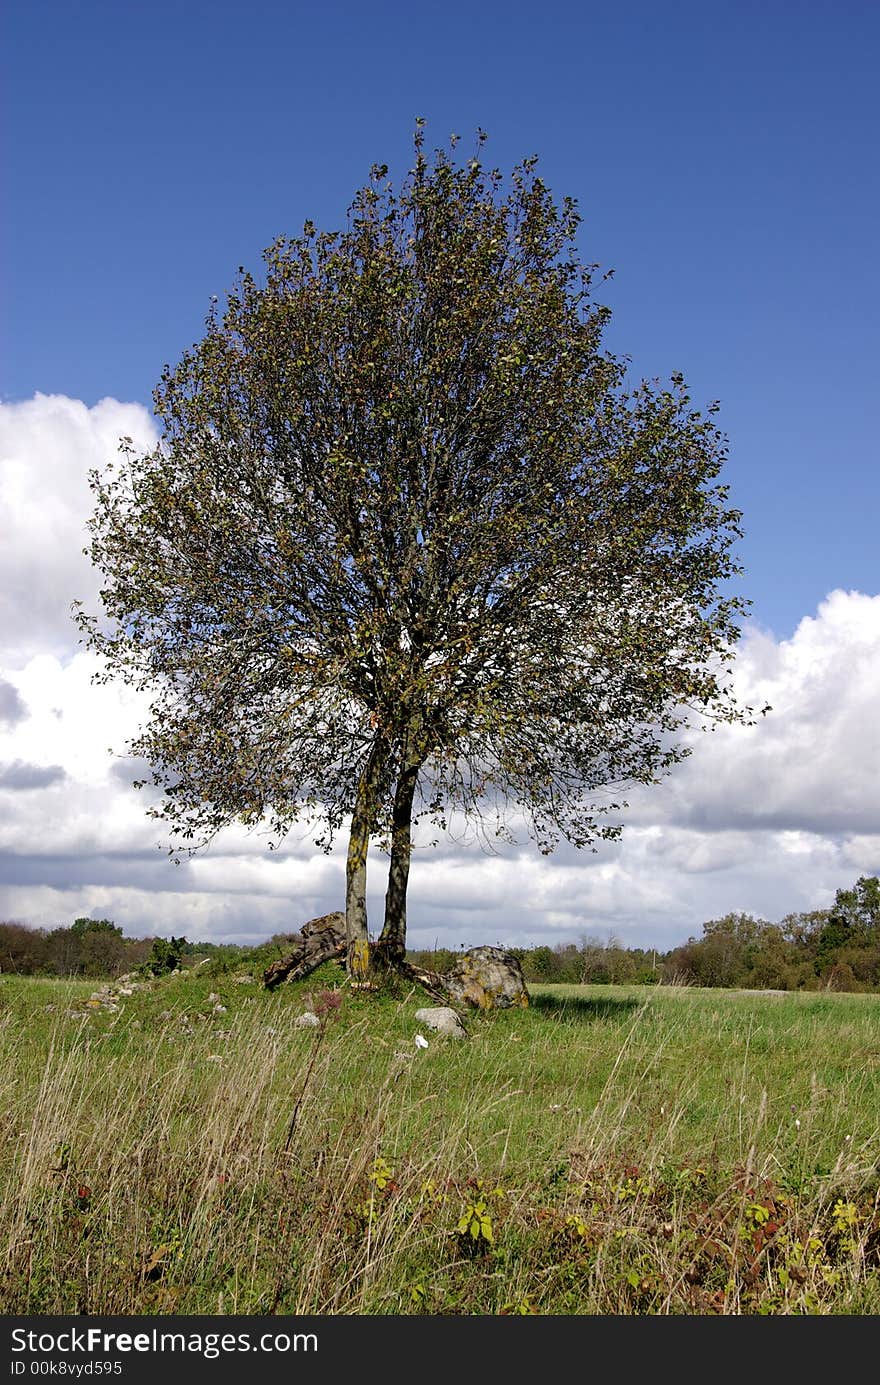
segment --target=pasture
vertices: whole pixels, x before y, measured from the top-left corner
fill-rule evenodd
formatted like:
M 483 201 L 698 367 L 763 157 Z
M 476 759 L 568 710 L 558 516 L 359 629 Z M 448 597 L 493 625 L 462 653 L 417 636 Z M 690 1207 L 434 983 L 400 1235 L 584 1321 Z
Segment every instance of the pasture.
M 530 1009 L 467 1016 L 468 1042 L 448 1040 L 423 1029 L 429 1047 L 415 1046 L 415 1010 L 430 1001 L 406 986 L 380 996 L 352 992 L 334 963 L 307 980 L 268 995 L 255 980 L 203 968 L 150 982 L 109 1004 L 89 1000 L 96 983 L 0 977 L 0 1311 L 5 1313 L 192 1314 L 863 1314 L 880 1312 L 880 996 L 750 993 L 668 987 L 532 987 Z M 295 1023 L 313 1001 L 322 1017 L 318 1029 Z

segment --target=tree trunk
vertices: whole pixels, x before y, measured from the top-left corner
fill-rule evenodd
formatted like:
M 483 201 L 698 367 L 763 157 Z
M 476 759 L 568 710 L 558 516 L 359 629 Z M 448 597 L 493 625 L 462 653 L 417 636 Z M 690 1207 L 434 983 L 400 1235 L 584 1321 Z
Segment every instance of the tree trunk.
M 353 981 L 364 982 L 367 978 L 370 965 L 370 955 L 366 898 L 367 857 L 371 832 L 375 819 L 379 781 L 383 766 L 384 744 L 377 738 L 372 745 L 358 785 L 351 826 L 346 867 L 346 957 L 348 974 Z
M 406 939 L 406 902 L 412 845 L 412 812 L 420 765 L 411 763 L 404 766 L 397 783 L 393 808 L 391 850 L 383 929 L 379 942 L 383 958 L 388 964 L 397 965 L 404 960 Z

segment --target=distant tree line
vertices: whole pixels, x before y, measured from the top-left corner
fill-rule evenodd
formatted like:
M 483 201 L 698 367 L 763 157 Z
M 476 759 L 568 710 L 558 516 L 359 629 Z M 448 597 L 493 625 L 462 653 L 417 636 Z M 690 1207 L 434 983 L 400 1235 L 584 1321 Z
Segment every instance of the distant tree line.
M 702 939 L 690 939 L 663 958 L 663 980 L 695 985 L 753 989 L 869 991 L 880 990 L 880 879 L 862 876 L 851 889 L 839 889 L 830 909 L 788 914 L 777 924 L 734 912 L 704 925 Z
M 830 909 L 788 914 L 777 924 L 742 913 L 731 913 L 703 924 L 703 937 L 690 939 L 670 952 L 625 947 L 613 937 L 604 943 L 594 938 L 527 949 L 509 948 L 520 960 L 526 982 L 568 984 L 673 984 L 750 989 L 880 991 L 880 879 L 862 876 L 851 889 L 839 889 Z M 446 949 L 411 954 L 417 965 L 431 965 L 443 971 L 457 954 Z
M 527 982 L 578 984 L 675 984 L 746 989 L 880 991 L 880 878 L 862 876 L 851 889 L 839 889 L 830 909 L 787 914 L 778 924 L 738 912 L 704 923 L 703 934 L 670 951 L 624 947 L 614 936 L 603 942 L 594 938 L 548 946 L 507 948 L 519 959 Z M 47 930 L 16 923 L 0 923 L 0 973 L 111 978 L 138 968 L 158 975 L 209 958 L 220 968 L 246 965 L 255 973 L 290 947 L 294 934 L 280 933 L 256 947 L 196 942 L 174 937 L 128 938 L 108 919 L 77 918 L 72 925 Z M 453 949 L 407 952 L 411 962 L 443 972 L 459 954 Z
M 526 982 L 561 984 L 652 984 L 662 980 L 661 968 L 667 954 L 650 949 L 626 948 L 613 937 L 604 943 L 595 938 L 585 938 L 579 943 L 561 943 L 553 947 L 542 945 L 530 949 L 514 946 L 505 948 L 519 960 Z M 443 972 L 452 964 L 458 954 L 454 950 L 442 948 L 431 951 L 419 951 L 407 953 L 415 965 Z
M 69 926 L 58 926 L 52 929 L 32 928 L 20 923 L 0 923 L 0 973 L 9 974 L 111 979 L 128 972 L 139 970 L 161 974 L 183 964 L 183 958 L 209 952 L 214 946 L 189 944 L 185 938 L 163 937 L 131 938 L 124 936 L 121 928 L 109 920 L 80 917 Z

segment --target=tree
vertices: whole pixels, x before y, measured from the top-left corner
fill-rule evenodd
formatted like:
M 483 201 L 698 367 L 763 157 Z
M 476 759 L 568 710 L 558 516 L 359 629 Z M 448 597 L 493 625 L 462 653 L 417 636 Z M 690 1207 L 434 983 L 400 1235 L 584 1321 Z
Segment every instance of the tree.
M 815 969 L 817 975 L 824 976 L 839 964 L 848 966 L 849 972 L 840 975 L 857 975 L 860 980 L 871 980 L 877 974 L 878 960 L 876 955 L 880 931 L 880 879 L 876 877 L 860 877 L 851 889 L 840 888 L 836 891 L 835 900 L 816 939 Z M 838 989 L 849 988 L 839 983 Z M 844 949 L 847 953 L 846 959 L 841 955 Z
M 122 928 L 116 925 L 111 920 L 101 919 L 93 919 L 89 917 L 76 918 L 70 928 L 71 933 L 76 937 L 83 938 L 88 934 L 95 934 L 112 935 L 121 939 L 123 935 Z
M 356 976 L 370 964 L 364 885 L 368 844 L 376 836 L 391 855 L 380 952 L 391 962 L 403 959 L 413 823 L 424 814 L 442 829 L 456 810 L 503 836 L 515 811 L 546 853 L 564 836 L 579 848 L 618 834 L 625 787 L 658 781 L 687 752 L 677 734 L 696 719 L 744 719 L 725 682 L 745 603 L 728 593 L 740 520 L 718 479 L 727 449 L 713 416 L 694 409 L 682 379 L 626 388 L 625 364 L 600 346 L 609 313 L 593 296 L 597 267 L 579 262 L 574 246 L 580 216 L 572 198 L 558 207 L 528 158 L 505 180 L 482 164 L 483 132 L 473 158 L 456 163 L 455 144 L 428 157 L 418 121 L 414 165 L 398 192 L 380 165 L 354 199 L 346 230 L 279 239 L 267 250 L 262 283 L 242 268 L 223 309 L 211 307 L 205 337 L 164 373 L 154 397 L 163 441 L 144 455 L 125 441 L 119 465 L 93 478 L 92 560 L 104 575 L 105 622 L 78 610 L 85 637 L 106 659 L 106 677 L 123 677 L 153 694 L 149 722 L 130 750 L 148 760 L 175 849 L 196 850 L 232 820 L 267 824 L 275 842 L 299 819 L 314 824 L 325 849 L 350 814 L 346 883 L 347 962 Z
M 0 973 L 19 973 L 25 975 L 34 975 L 46 967 L 46 937 L 45 930 L 11 922 L 1 922 L 0 927 Z
M 184 950 L 187 945 L 185 938 L 172 938 L 157 937 L 153 939 L 150 955 L 144 964 L 145 968 L 154 975 L 159 976 L 175 971 L 179 966 Z
M 874 929 L 874 936 L 880 936 L 880 878 L 861 876 L 851 889 L 837 889 L 835 897 L 835 901 L 830 912 L 832 922 L 838 922 L 845 928 L 851 929 L 862 938 L 869 936 Z

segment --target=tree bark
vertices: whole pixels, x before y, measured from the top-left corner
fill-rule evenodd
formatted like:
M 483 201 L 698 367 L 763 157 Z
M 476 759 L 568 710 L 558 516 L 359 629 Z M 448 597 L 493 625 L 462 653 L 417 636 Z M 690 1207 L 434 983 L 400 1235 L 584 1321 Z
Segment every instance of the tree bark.
M 349 977 L 354 981 L 362 982 L 367 979 L 370 966 L 370 953 L 366 898 L 367 857 L 371 832 L 375 821 L 379 783 L 384 761 L 384 745 L 377 736 L 372 745 L 357 790 L 349 840 L 346 869 L 346 960 Z
M 412 846 L 412 812 L 420 765 L 415 763 L 405 765 L 398 779 L 393 808 L 391 849 L 383 928 L 378 945 L 384 961 L 391 965 L 399 965 L 405 959 L 406 931 L 406 902 Z

